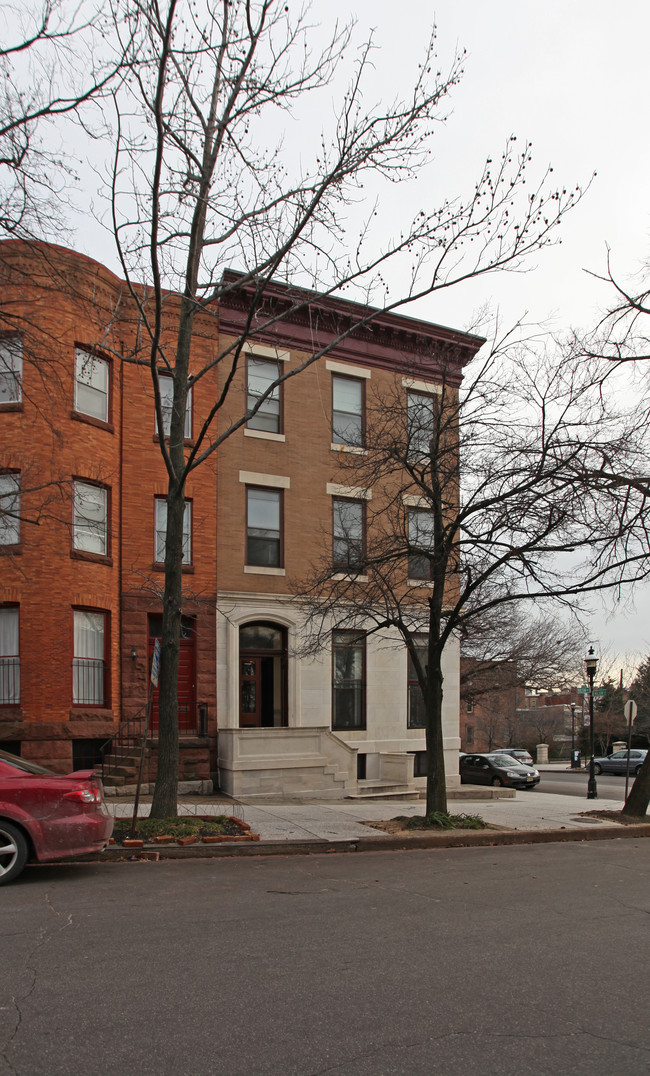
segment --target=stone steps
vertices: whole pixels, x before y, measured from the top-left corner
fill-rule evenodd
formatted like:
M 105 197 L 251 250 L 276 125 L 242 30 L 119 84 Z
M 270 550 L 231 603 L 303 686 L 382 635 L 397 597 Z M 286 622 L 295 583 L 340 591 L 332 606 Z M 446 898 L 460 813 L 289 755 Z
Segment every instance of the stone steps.
M 420 791 L 407 785 L 400 785 L 393 782 L 382 780 L 362 780 L 357 783 L 357 789 L 347 794 L 346 799 L 360 800 L 379 799 L 414 800 L 420 800 Z

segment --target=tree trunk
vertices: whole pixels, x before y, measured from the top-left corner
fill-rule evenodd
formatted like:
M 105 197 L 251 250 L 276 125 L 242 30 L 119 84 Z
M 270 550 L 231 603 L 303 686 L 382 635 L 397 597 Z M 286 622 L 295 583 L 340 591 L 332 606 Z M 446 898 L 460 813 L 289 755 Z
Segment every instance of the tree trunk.
M 640 771 L 631 788 L 621 813 L 627 817 L 645 817 L 650 801 L 650 750 L 644 761 Z
M 429 651 L 428 680 L 426 699 L 426 735 L 427 759 L 426 815 L 437 812 L 447 813 L 447 803 L 445 777 L 442 724 L 443 680 L 441 665 L 442 653 L 437 647 Z
M 181 618 L 184 497 L 183 490 L 170 488 L 167 499 L 167 518 L 163 612 L 159 690 L 158 766 L 151 814 L 152 818 L 167 818 L 177 816 L 179 756 L 178 727 L 178 700 L 177 689 L 179 658 Z

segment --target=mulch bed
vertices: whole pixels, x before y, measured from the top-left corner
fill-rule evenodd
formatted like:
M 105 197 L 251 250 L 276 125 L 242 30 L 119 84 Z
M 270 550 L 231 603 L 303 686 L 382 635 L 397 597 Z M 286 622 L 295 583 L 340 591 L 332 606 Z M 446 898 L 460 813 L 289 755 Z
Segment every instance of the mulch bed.
M 208 816 L 183 815 L 173 818 L 161 820 L 138 819 L 133 838 L 131 836 L 131 818 L 120 818 L 115 820 L 112 843 L 128 848 L 141 846 L 145 844 L 161 845 L 170 844 L 214 843 L 230 841 L 243 841 L 259 840 L 259 836 L 251 832 L 251 826 L 234 816 Z
M 424 832 L 443 834 L 460 834 L 480 831 L 455 827 L 451 829 L 445 829 L 439 826 L 421 827 L 417 829 L 407 827 L 405 818 L 397 817 L 383 821 L 364 821 L 364 825 L 381 830 L 390 834 L 398 834 L 402 836 L 421 836 Z M 502 830 L 504 827 L 491 823 L 485 823 L 485 830 Z
M 623 815 L 620 810 L 601 810 L 595 809 L 593 810 L 579 813 L 581 817 L 592 817 L 624 825 L 633 825 L 646 824 L 650 823 L 650 816 L 646 814 L 644 817 L 631 817 Z

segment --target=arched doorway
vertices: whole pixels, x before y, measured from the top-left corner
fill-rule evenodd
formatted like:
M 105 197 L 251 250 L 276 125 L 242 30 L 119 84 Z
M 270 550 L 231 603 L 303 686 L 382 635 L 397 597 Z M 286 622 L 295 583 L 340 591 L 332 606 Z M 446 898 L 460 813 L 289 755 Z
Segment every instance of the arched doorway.
M 287 656 L 286 630 L 277 624 L 261 621 L 240 626 L 239 635 L 240 666 L 239 685 L 240 727 L 287 727 Z

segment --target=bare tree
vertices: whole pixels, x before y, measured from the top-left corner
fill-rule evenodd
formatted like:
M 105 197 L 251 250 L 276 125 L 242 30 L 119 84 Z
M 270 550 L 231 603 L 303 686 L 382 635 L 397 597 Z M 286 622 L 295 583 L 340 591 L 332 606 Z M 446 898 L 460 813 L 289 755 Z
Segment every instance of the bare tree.
M 474 676 L 484 668 L 489 669 L 496 663 L 512 663 L 518 684 L 559 689 L 563 686 L 576 683 L 584 646 L 584 631 L 579 623 L 548 613 L 538 616 L 533 609 L 522 610 L 521 606 L 503 605 L 490 609 L 483 615 L 474 617 L 467 623 L 465 635 L 461 638 L 461 654 L 475 659 Z
M 647 657 L 639 667 L 629 691 L 629 695 L 638 705 L 638 714 L 635 723 L 635 732 L 639 735 L 650 735 L 650 661 Z M 650 801 L 650 752 L 649 750 L 640 772 L 635 779 L 629 793 L 622 813 L 631 817 L 645 817 Z
M 495 746 L 514 746 L 530 738 L 533 723 L 529 711 L 520 709 L 520 696 L 529 686 L 557 692 L 576 684 L 583 647 L 584 632 L 578 622 L 548 613 L 540 616 L 533 608 L 507 604 L 491 608 L 483 615 L 475 616 L 466 622 L 461 640 L 461 668 L 460 683 L 461 699 L 471 697 L 473 706 L 473 724 L 475 732 L 486 741 L 488 750 Z
M 559 363 L 554 356 L 526 348 L 504 354 L 498 350 L 470 366 L 461 393 L 443 379 L 437 391 L 424 398 L 413 393 L 405 401 L 403 389 L 371 401 L 366 455 L 345 462 L 348 485 L 387 491 L 371 500 L 362 582 L 353 574 L 343 580 L 332 577 L 331 552 L 325 552 L 302 587 L 314 646 L 321 645 L 332 623 L 369 633 L 397 627 L 410 653 L 424 698 L 428 760 L 427 812 L 447 809 L 442 742 L 443 651 L 454 635 L 470 633 L 472 620 L 483 620 L 496 609 L 524 602 L 541 607 L 555 601 L 576 603 L 581 595 L 647 575 L 650 566 L 642 493 L 595 480 L 600 459 L 608 458 L 621 473 L 631 473 L 646 465 L 647 442 L 630 438 L 627 417 L 618 413 L 608 391 L 614 368 L 603 362 Z M 421 661 L 415 640 L 424 633 L 429 638 L 426 659 Z
M 73 9 L 59 0 L 44 0 L 38 9 L 6 4 L 0 16 L 0 210 L 0 235 L 26 239 L 59 234 L 65 229 L 65 212 L 71 201 L 68 193 L 76 178 L 73 158 L 64 146 L 66 132 L 60 124 L 72 123 L 77 139 L 91 129 L 91 106 L 107 92 L 121 70 L 123 55 L 108 48 L 103 39 L 108 24 L 100 5 L 82 3 Z M 97 135 L 104 129 L 99 110 L 92 113 Z
M 381 213 L 380 184 L 412 180 L 428 159 L 433 128 L 443 117 L 444 100 L 462 75 L 462 55 L 454 56 L 444 74 L 436 56 L 434 35 L 422 52 L 411 87 L 391 104 L 364 104 L 365 82 L 375 60 L 371 37 L 357 48 L 353 26 L 337 27 L 322 47 L 306 9 L 295 15 L 280 0 L 222 0 L 190 6 L 178 0 L 114 0 L 114 32 L 130 60 L 128 75 L 114 93 L 116 135 L 111 173 L 111 222 L 125 278 L 139 313 L 141 347 L 128 358 L 150 368 L 159 427 L 163 429 L 160 373 L 173 378 L 170 436 L 159 441 L 168 479 L 161 671 L 159 689 L 159 761 L 152 815 L 175 814 L 178 766 L 177 693 L 178 648 L 183 594 L 181 577 L 184 497 L 187 478 L 276 391 L 273 383 L 246 415 L 229 402 L 229 391 L 249 335 L 269 333 L 311 305 L 313 287 L 322 295 L 347 291 L 366 303 L 328 346 L 316 344 L 309 363 L 380 313 L 479 275 L 520 267 L 523 257 L 551 242 L 563 215 L 582 194 L 556 187 L 549 168 L 533 183 L 529 179 L 530 146 L 512 140 L 468 187 L 470 194 L 431 205 L 424 192 L 415 212 L 399 221 L 393 235 Z M 245 297 L 244 327 L 236 340 L 196 369 L 189 361 L 198 319 L 215 318 L 219 305 L 236 291 Z M 184 445 L 183 428 L 188 394 L 219 367 L 221 390 L 190 448 Z M 366 184 L 374 198 L 364 220 L 356 208 Z M 395 294 L 385 285 L 387 265 L 396 265 L 390 277 L 407 281 Z M 314 135 L 313 114 L 322 103 L 323 129 Z M 274 281 L 284 285 L 280 299 Z

